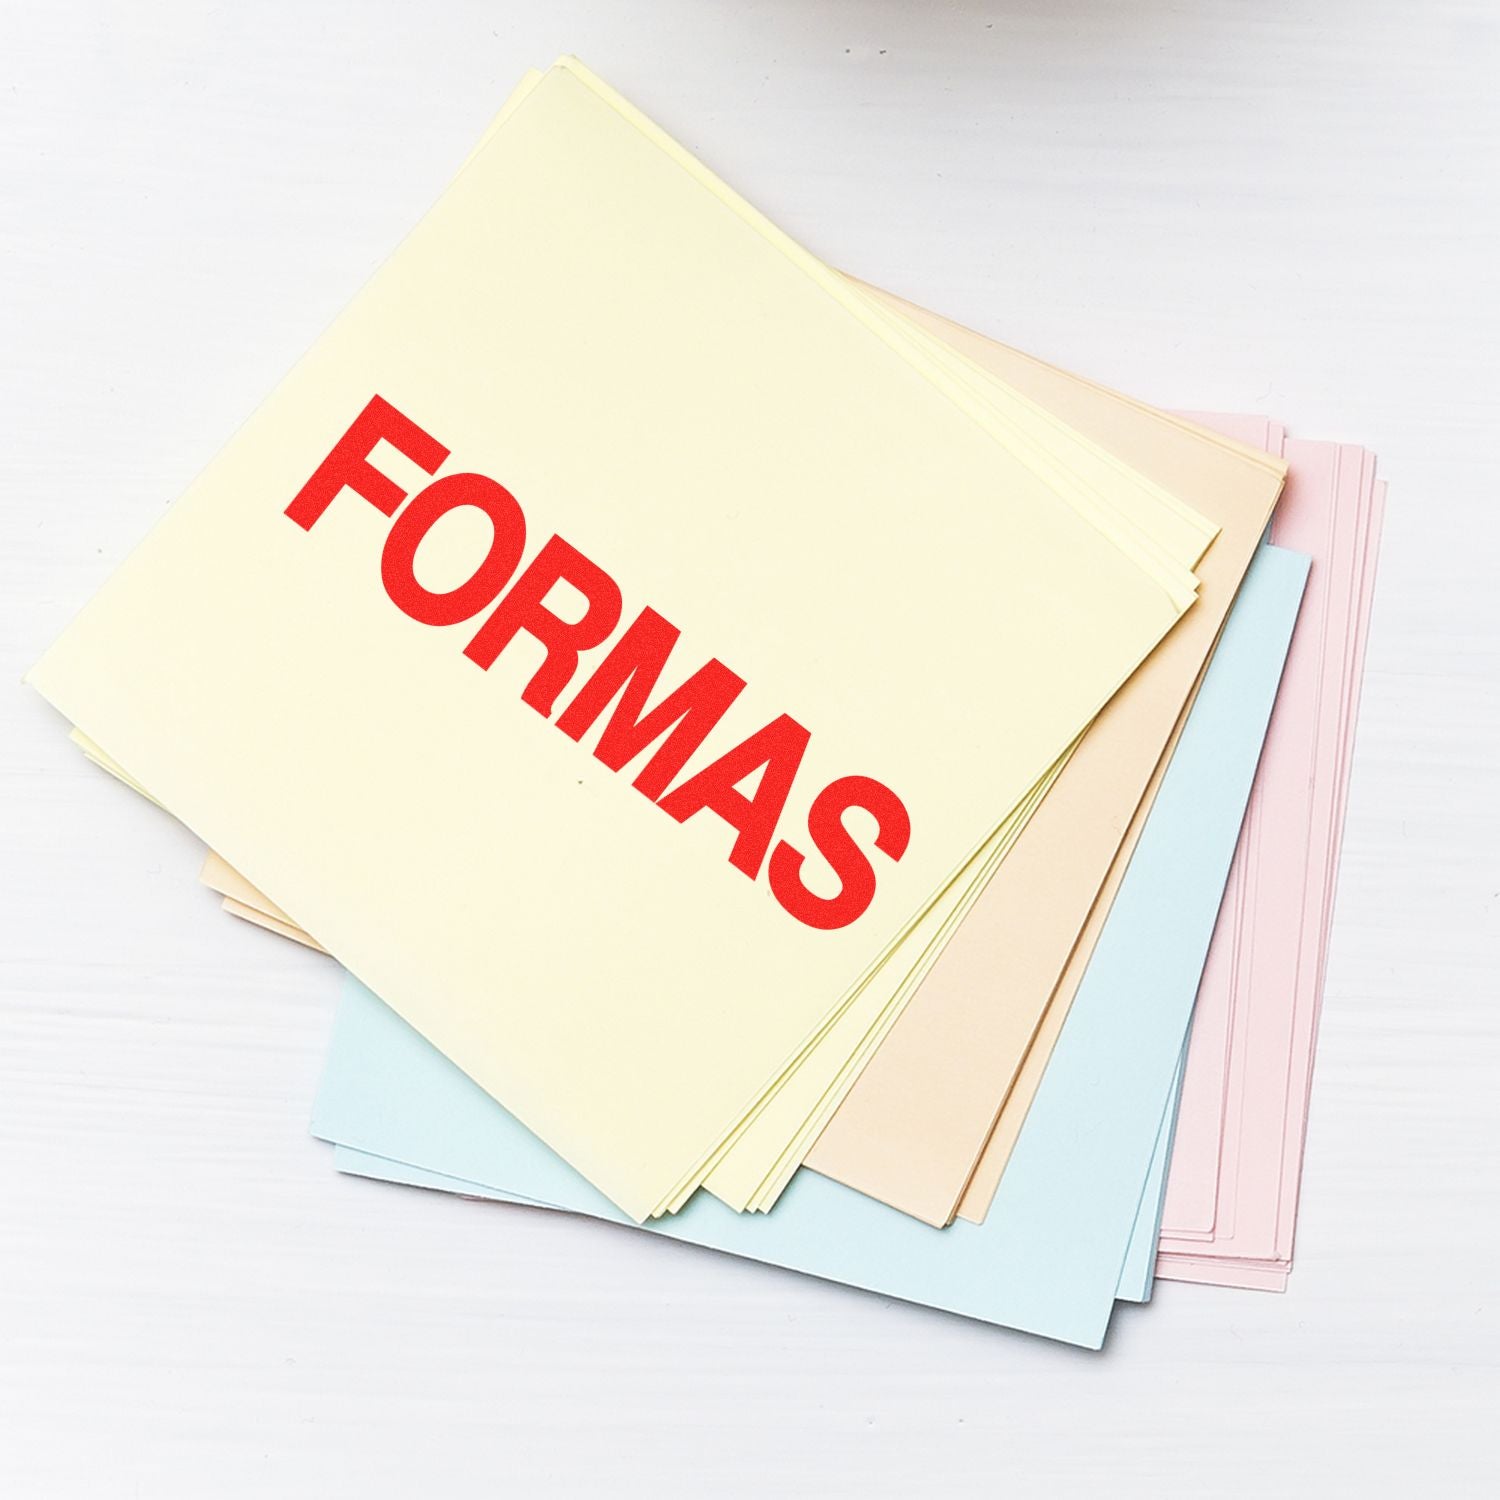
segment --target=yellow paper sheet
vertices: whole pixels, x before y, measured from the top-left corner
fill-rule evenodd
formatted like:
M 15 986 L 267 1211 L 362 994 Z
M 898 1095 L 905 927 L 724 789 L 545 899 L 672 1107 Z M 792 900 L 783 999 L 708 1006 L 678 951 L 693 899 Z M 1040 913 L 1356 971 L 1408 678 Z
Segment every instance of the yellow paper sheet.
M 1041 796 L 1039 787 L 945 893 L 793 1062 L 719 1150 L 703 1183 L 734 1208 L 769 1206 L 891 1025 L 952 932 L 1015 840 Z M 960 383 L 970 399 L 981 403 L 1010 449 L 1040 475 L 1083 487 L 1093 504 L 1109 511 L 1124 527 L 1137 554 L 1176 570 L 1192 567 L 1213 537 L 1216 529 L 1177 497 L 998 377 L 992 363 L 960 350 L 893 300 L 859 287 L 889 336 Z M 691 1178 L 680 1185 L 672 1206 L 686 1199 L 696 1182 Z M 678 152 L 685 168 L 702 177 L 701 166 Z M 514 99 L 486 137 L 488 141 L 514 108 Z M 517 92 L 522 98 L 541 76 L 532 74 Z
M 708 191 L 598 83 L 571 65 L 551 69 L 413 234 L 34 669 L 30 679 L 78 728 L 632 1216 L 646 1217 L 677 1197 L 861 979 L 1007 817 L 1191 600 L 1193 580 L 1155 559 L 1112 509 L 1043 481 L 996 437 L 982 401 L 891 336 L 853 293 L 719 191 Z M 519 700 L 543 661 L 524 639 L 483 672 L 462 655 L 476 622 L 430 627 L 395 610 L 379 584 L 388 519 L 346 489 L 308 531 L 282 512 L 377 391 L 433 434 L 460 470 L 496 477 L 521 501 L 535 543 L 555 530 L 620 583 L 624 624 L 649 603 L 680 628 L 683 671 L 717 655 L 750 684 L 686 769 L 692 773 L 785 712 L 812 730 L 777 835 L 802 840 L 814 794 L 838 776 L 869 774 L 900 791 L 914 834 L 858 921 L 831 933 L 801 925 L 727 859 L 726 827 L 707 812 L 678 824 Z M 446 526 L 424 541 L 420 570 L 428 590 L 467 580 L 488 542 L 471 527 Z M 372 462 L 410 491 L 426 478 L 383 447 Z
M 1193 654 L 1201 661 L 1207 646 L 1175 641 L 1176 662 L 1157 653 L 1106 712 L 1105 734 L 1048 814 L 1024 860 L 1007 873 L 1008 889 L 995 893 L 929 986 L 921 988 L 948 938 L 978 898 L 984 879 L 974 878 L 937 940 L 927 944 L 885 1008 L 850 1005 L 798 1062 L 818 1053 L 839 1061 L 801 1129 L 792 1129 L 796 1090 L 774 1093 L 753 1128 L 790 1141 L 764 1183 L 750 1178 L 732 1147 L 707 1183 L 737 1206 L 767 1207 L 852 1086 L 855 1096 L 808 1158 L 817 1169 L 936 1223 L 947 1222 L 1030 1043 L 1056 974 L 1074 941 L 1056 916 L 1083 893 L 1082 922 L 1100 877 L 1090 875 L 1089 848 L 1113 849 L 1130 811 L 1132 776 L 1146 776 L 1183 691 Z M 985 361 L 1108 440 L 1127 446 L 1135 461 L 1155 468 L 1165 480 L 1206 495 L 1228 529 L 1228 558 L 1215 556 L 1213 614 L 1220 619 L 1242 561 L 1248 557 L 1280 483 L 1281 465 L 1262 454 L 1052 368 L 868 287 L 892 309 L 962 346 L 971 361 Z M 869 1078 L 855 1082 L 914 992 L 920 998 Z M 1054 927 L 1062 944 L 1053 960 L 1045 954 Z M 222 868 L 208 883 L 230 891 Z M 1190 627 L 1201 636 L 1214 622 L 1195 619 Z M 1023 982 L 1035 988 L 1034 1003 L 1016 989 Z M 1011 934 L 1024 931 L 1033 941 L 1017 946 Z M 937 924 L 929 912 L 923 935 Z
M 724 1142 L 703 1177 L 703 1185 L 735 1209 L 769 1207 L 894 1020 L 1020 832 L 1060 767 L 1055 767 L 939 899 L 832 1016 Z M 993 434 L 1036 474 L 1071 491 L 1134 556 L 1179 585 L 1215 536 L 1217 529 L 1183 501 L 1004 380 L 972 350 L 962 351 L 894 300 L 857 285 L 868 315 L 876 319 L 890 340 L 946 374 L 985 415 Z M 504 108 L 475 152 L 490 140 L 543 75 L 531 73 Z M 645 124 L 684 167 L 717 193 L 726 192 L 696 161 Z M 680 1206 L 698 1184 L 696 1175 L 681 1183 L 669 1207 Z

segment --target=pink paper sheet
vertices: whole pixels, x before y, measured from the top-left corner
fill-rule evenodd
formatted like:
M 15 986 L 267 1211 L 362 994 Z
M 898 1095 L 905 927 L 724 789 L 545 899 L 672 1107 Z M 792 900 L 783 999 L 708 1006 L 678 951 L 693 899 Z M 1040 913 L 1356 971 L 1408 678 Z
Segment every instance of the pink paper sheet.
M 1371 455 L 1356 447 L 1289 440 L 1284 448 L 1292 473 L 1272 527 L 1276 541 L 1313 556 L 1313 571 L 1198 1001 L 1169 1176 L 1157 1275 L 1175 1279 L 1280 1289 L 1290 1263 L 1314 1050 L 1384 496 Z

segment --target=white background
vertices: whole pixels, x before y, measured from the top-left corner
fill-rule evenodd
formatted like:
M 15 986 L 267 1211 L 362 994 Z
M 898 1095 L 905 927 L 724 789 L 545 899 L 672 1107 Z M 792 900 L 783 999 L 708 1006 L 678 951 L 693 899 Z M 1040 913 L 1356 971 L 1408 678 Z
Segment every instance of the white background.
M 220 915 L 190 837 L 85 764 L 39 699 L 1 688 L 0 963 L 0 1492 L 7 1496 L 881 1495 L 1495 1494 L 1498 803 L 1497 318 L 1500 8 L 1483 0 L 928 3 L 72 5 L 7 1 L 0 10 L 0 520 L 1 678 L 12 683 L 428 205 L 525 67 L 574 50 L 823 258 L 991 333 L 1162 404 L 1271 413 L 1300 434 L 1376 448 L 1392 485 L 1317 1078 L 1297 1266 L 1286 1297 L 1165 1285 L 1150 1308 L 1123 1310 L 1100 1357 L 598 1225 L 341 1179 L 305 1129 L 336 988 L 333 965 Z

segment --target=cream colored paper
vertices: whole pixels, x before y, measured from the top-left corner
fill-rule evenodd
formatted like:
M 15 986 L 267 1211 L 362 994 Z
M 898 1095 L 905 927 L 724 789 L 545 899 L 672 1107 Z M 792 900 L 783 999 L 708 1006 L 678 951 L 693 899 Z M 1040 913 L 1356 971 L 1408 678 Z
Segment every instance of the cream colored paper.
M 783 1074 L 712 1161 L 703 1184 L 735 1209 L 769 1207 L 872 1053 L 986 881 L 994 873 L 1046 788 L 1038 785 L 1019 811 L 887 957 Z M 888 336 L 922 360 L 945 371 L 989 415 L 992 431 L 1039 475 L 1086 495 L 1093 514 L 1107 514 L 1131 554 L 1178 577 L 1198 560 L 1215 533 L 1199 513 L 982 366 L 909 318 L 889 300 L 867 297 L 867 311 L 880 320 Z M 696 1177 L 682 1182 L 670 1206 L 679 1206 L 696 1186 Z M 678 152 L 682 165 L 717 189 L 698 163 Z M 490 130 L 487 141 L 514 109 L 514 99 Z M 541 75 L 530 75 L 517 94 L 523 97 Z
M 675 1200 L 873 964 L 1015 808 L 1187 603 L 1193 582 L 1146 555 L 1111 510 L 1042 482 L 998 440 L 972 395 L 915 357 L 814 263 L 694 178 L 595 81 L 565 65 L 539 83 L 411 237 L 34 669 L 31 681 L 90 738 L 629 1213 L 641 1218 Z M 374 392 L 383 394 L 453 451 L 450 466 L 497 477 L 521 499 L 535 541 L 556 530 L 619 580 L 631 614 L 649 603 L 681 627 L 684 670 L 717 654 L 750 683 L 690 771 L 784 711 L 809 724 L 812 741 L 780 827 L 795 837 L 815 790 L 840 774 L 872 774 L 901 790 L 916 832 L 859 923 L 831 934 L 800 927 L 726 861 L 726 829 L 708 814 L 679 826 L 517 700 L 541 658 L 523 642 L 483 673 L 460 654 L 473 626 L 422 627 L 393 609 L 378 585 L 386 519 L 347 491 L 309 533 L 285 519 L 284 507 Z M 423 544 L 429 588 L 467 577 L 485 540 L 451 528 Z M 384 453 L 375 462 L 409 489 L 422 477 Z
M 1147 570 L 1153 572 L 1184 609 L 1196 594 L 1196 580 L 1190 571 L 1212 540 L 1216 530 L 1199 512 L 1000 378 L 996 373 L 910 317 L 899 302 L 829 268 L 810 255 L 736 195 L 693 156 L 570 57 L 555 65 L 581 78 L 727 207 L 841 299 L 887 343 L 901 351 L 981 423 L 993 438 L 1096 523 Z M 464 164 L 465 171 L 546 76 L 530 69 Z
M 853 1095 L 807 1157 L 814 1168 L 935 1223 L 947 1223 L 1036 1029 L 1081 922 L 1102 882 L 1089 858 L 1104 862 L 1120 843 L 1137 776 L 1148 775 L 1160 733 L 1174 734 L 1170 719 L 1192 657 L 1206 655 L 1200 619 L 1185 623 L 1129 682 L 1086 738 L 1090 748 L 1062 785 L 1002 879 L 973 916 L 964 918 L 983 886 L 971 881 L 965 906 L 952 915 L 950 931 L 966 921 L 948 958 L 934 940 L 902 981 L 902 993 L 919 997 L 901 1022 L 890 1005 L 873 1023 L 852 1005 L 828 1030 L 837 1034 L 828 1055 L 848 1058 L 844 1075 L 832 1079 L 800 1137 L 788 1125 L 800 1101 L 778 1094 L 757 1122 L 791 1139 L 766 1191 L 717 1167 L 707 1185 L 742 1206 L 768 1207 L 806 1152 L 805 1136 L 823 1125 L 851 1086 Z M 1132 457 L 1183 488 L 1218 498 L 1227 533 L 1215 559 L 1204 621 L 1225 605 L 1237 580 L 1233 558 L 1247 559 L 1280 481 L 1281 466 L 1268 456 L 1039 363 L 888 295 L 865 289 L 936 336 L 961 341 L 972 359 L 987 361 L 1086 430 L 1091 422 L 1103 439 L 1131 446 Z M 892 1038 L 857 1084 L 858 1069 L 890 1033 Z M 1048 1045 L 1045 1035 L 1034 1066 L 1038 1079 Z
M 230 914 L 237 916 L 254 925 L 320 952 L 326 952 L 317 942 L 294 925 L 280 920 L 257 907 L 225 895 L 222 901 L 223 909 Z
M 1057 772 L 1057 765 L 907 935 L 788 1068 L 715 1157 L 703 1184 L 736 1209 L 769 1207 L 839 1103 L 1017 837 Z M 955 376 L 973 399 L 984 402 L 1008 446 L 1038 473 L 1065 483 L 1081 480 L 1095 505 L 1109 510 L 1140 555 L 1181 574 L 1199 559 L 1215 532 L 1199 513 L 1041 406 L 906 314 L 893 298 L 870 297 L 870 307 L 897 340 Z M 501 113 L 487 140 L 541 76 L 533 73 Z M 697 1185 L 694 1178 L 681 1184 L 669 1207 L 679 1206 Z M 695 175 L 703 175 L 701 166 L 677 154 Z
M 967 924 L 947 959 L 933 942 L 902 986 L 920 997 L 864 1079 L 835 1078 L 806 1131 L 823 1123 L 851 1083 L 854 1096 L 813 1150 L 809 1165 L 933 1222 L 946 1222 L 1038 1025 L 1038 1017 L 1077 933 L 1067 925 L 1100 885 L 1087 860 L 1118 846 L 1133 777 L 1144 766 L 1182 688 L 1186 662 L 1206 651 L 1197 619 L 1173 634 L 1183 645 L 1161 648 L 1116 698 L 1087 738 L 1091 749 L 1068 777 L 1001 883 Z M 1275 460 L 1027 359 L 885 294 L 876 294 L 938 336 L 967 340 L 969 351 L 1022 381 L 1030 380 L 1076 424 L 1094 423 L 1114 441 L 1135 442 L 1135 461 L 1152 463 L 1174 482 L 1222 498 L 1228 533 L 1216 556 L 1213 593 L 1202 608 L 1219 607 L 1235 579 L 1229 557 L 1248 557 L 1280 477 Z M 897 1018 L 889 1009 L 855 1044 L 834 1046 L 851 1074 L 878 1046 Z M 762 1208 L 774 1198 L 715 1170 L 707 1185 Z M 779 1191 L 801 1158 L 800 1139 L 792 1138 L 771 1182 Z M 779 1095 L 761 1118 L 769 1128 L 785 1127 L 793 1109 Z M 830 1029 L 854 1036 L 858 1015 L 852 1006 Z M 1033 1067 L 1040 1068 L 1048 1044 L 1045 1035 Z M 967 903 L 972 905 L 982 883 L 972 883 Z M 1191 627 L 1200 631 L 1196 646 L 1185 635 Z

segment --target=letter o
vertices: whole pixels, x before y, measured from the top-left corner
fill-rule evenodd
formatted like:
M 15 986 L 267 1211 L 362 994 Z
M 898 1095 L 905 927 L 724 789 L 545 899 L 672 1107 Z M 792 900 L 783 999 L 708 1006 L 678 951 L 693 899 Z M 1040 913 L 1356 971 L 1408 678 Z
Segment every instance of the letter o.
M 492 479 L 476 473 L 457 473 L 442 477 L 425 487 L 400 511 L 388 534 L 381 558 L 381 578 L 391 600 L 411 618 L 429 625 L 452 625 L 473 617 L 501 592 L 514 572 L 525 548 L 525 518 L 520 506 L 508 490 Z M 417 582 L 414 572 L 415 553 L 432 526 L 444 515 L 463 506 L 483 510 L 492 522 L 493 534 L 489 551 L 469 579 L 450 591 L 432 592 Z

